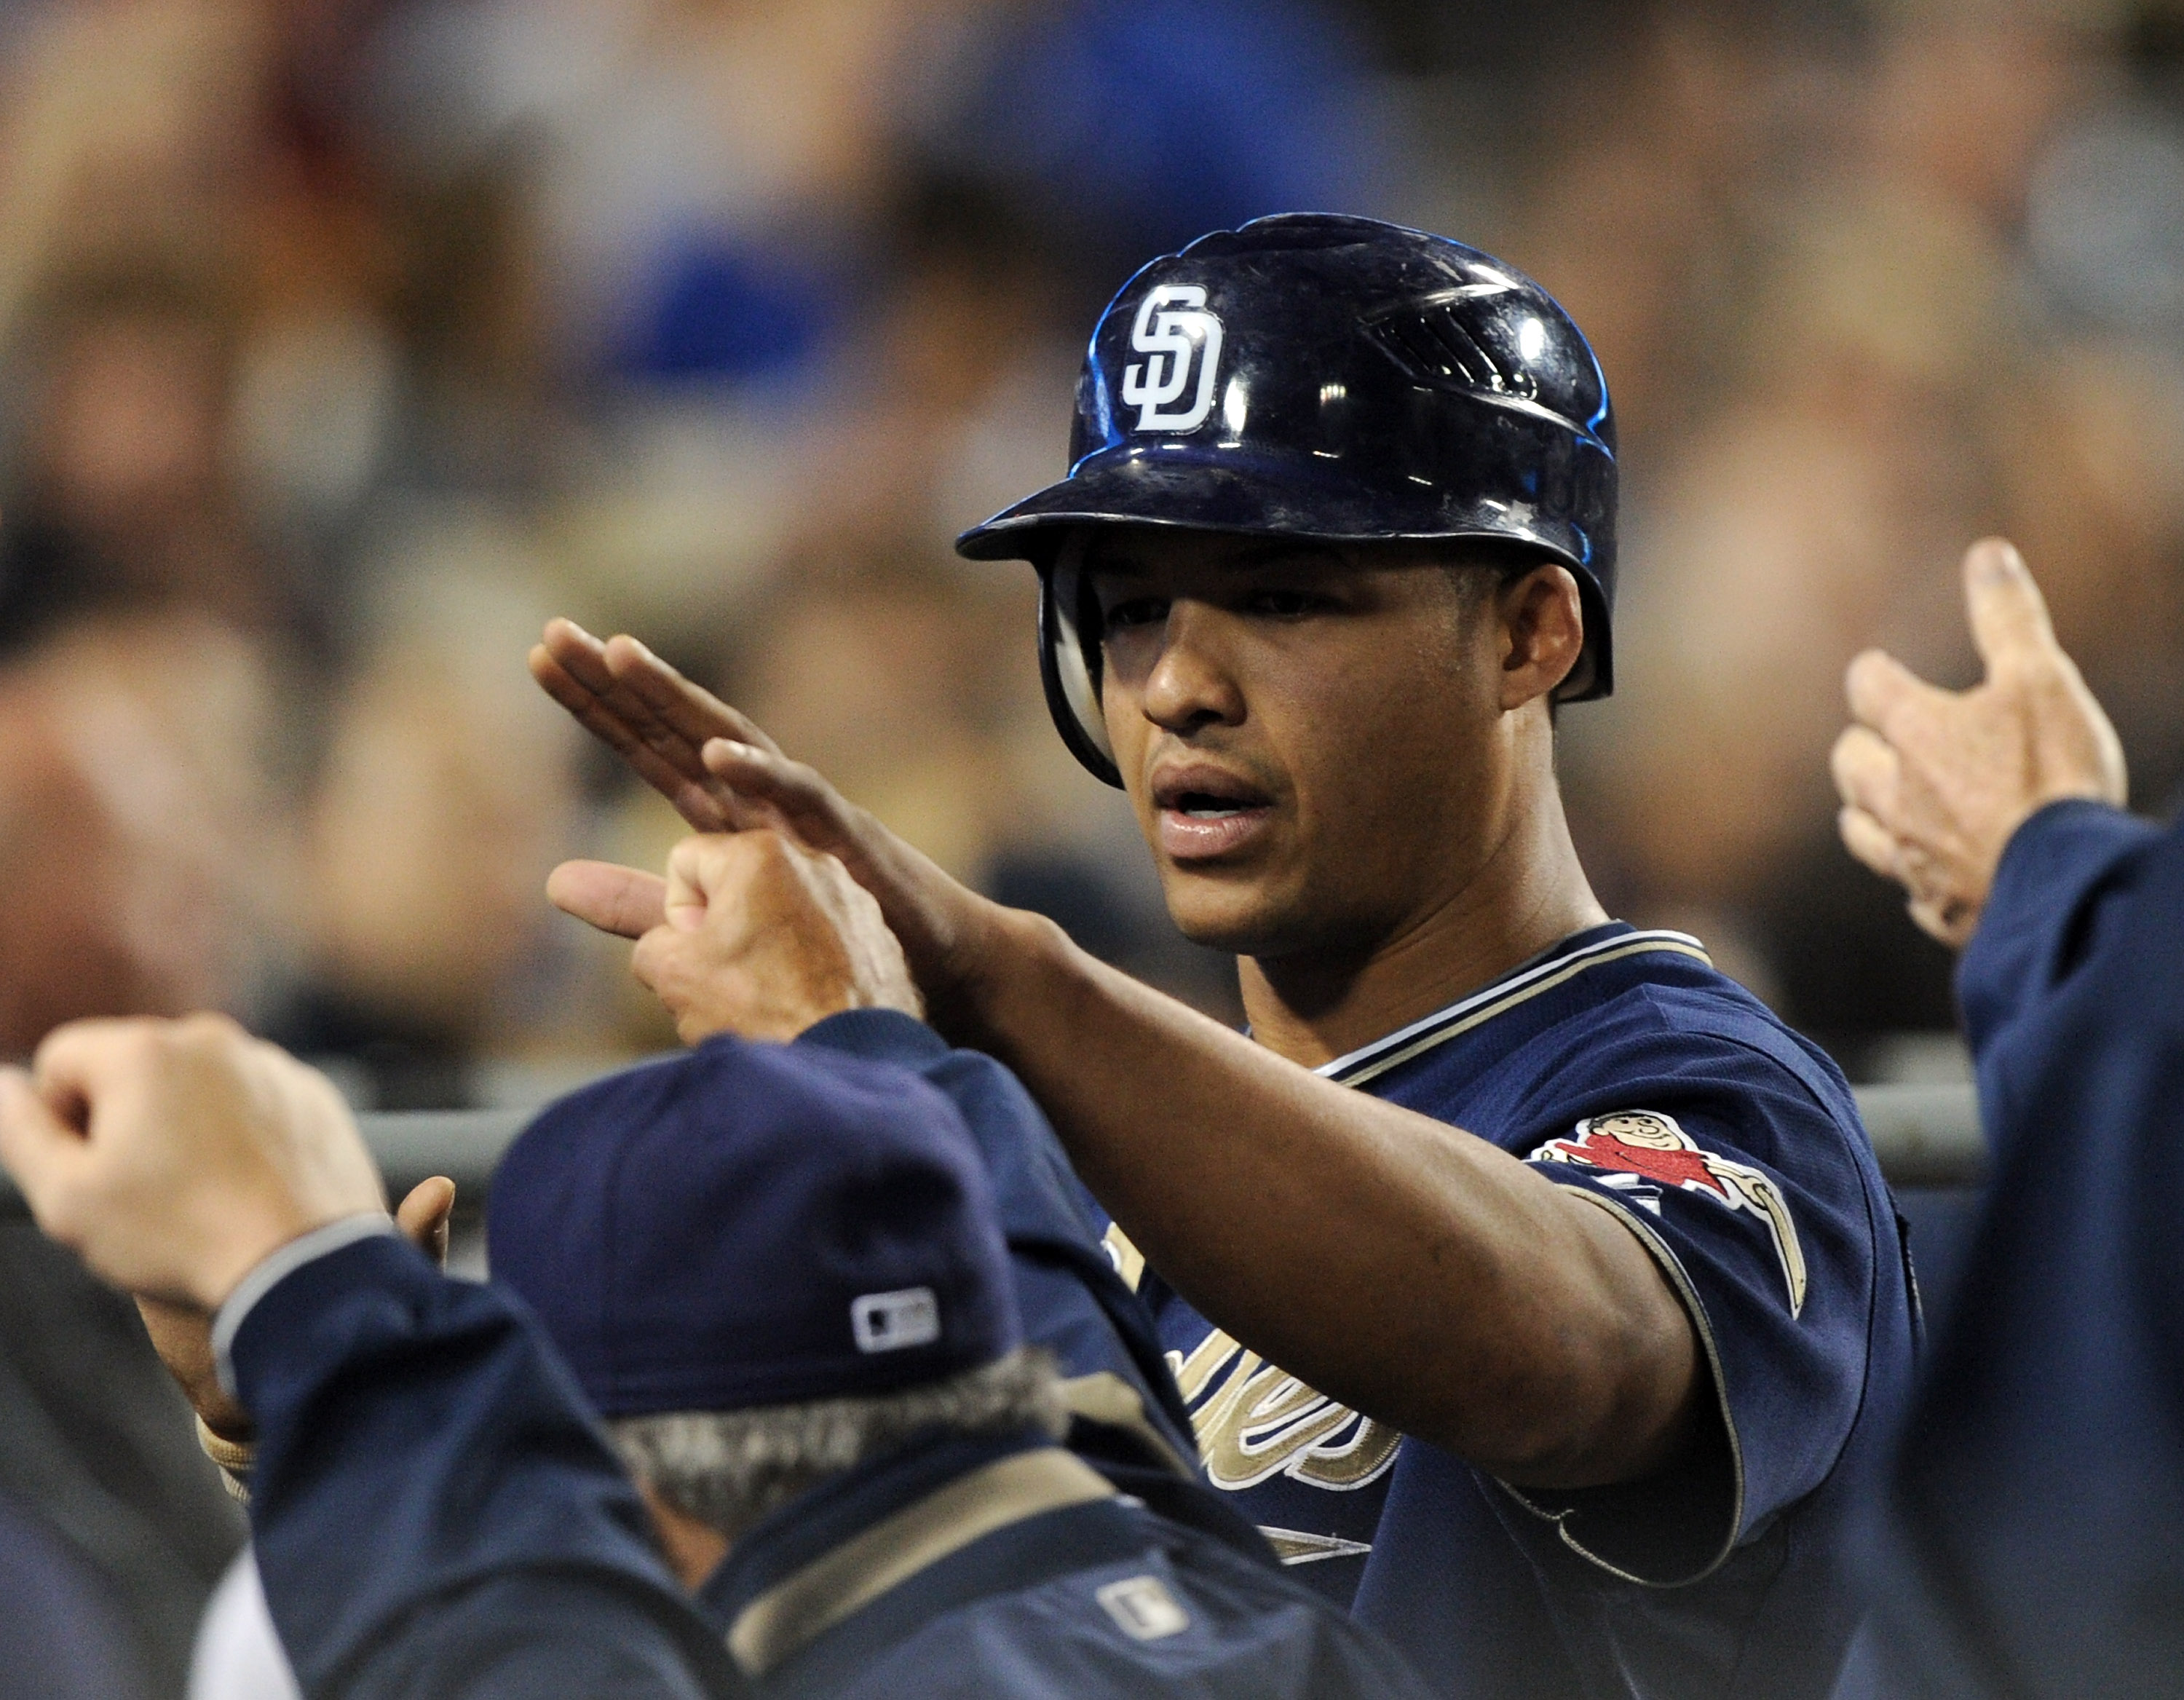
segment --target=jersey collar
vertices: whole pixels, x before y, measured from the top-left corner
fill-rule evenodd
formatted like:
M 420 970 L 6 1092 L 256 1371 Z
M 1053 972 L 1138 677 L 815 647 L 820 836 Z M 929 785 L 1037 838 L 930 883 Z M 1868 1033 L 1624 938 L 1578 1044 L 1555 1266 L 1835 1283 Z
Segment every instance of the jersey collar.
M 762 1675 L 886 1594 L 985 1536 L 1049 1512 L 1116 1499 L 1116 1491 L 1102 1476 L 1062 1448 L 1030 1433 L 1012 1436 L 933 1438 L 823 1484 L 769 1516 L 740 1538 L 699 1592 L 700 1608 L 721 1628 L 732 1655 L 748 1675 Z
M 1640 954 L 1659 952 L 1685 956 L 1712 966 L 1702 944 L 1689 934 L 1662 929 L 1640 931 L 1617 921 L 1573 934 L 1475 992 L 1316 1069 L 1315 1073 L 1344 1084 L 1360 1085 L 1595 967 Z

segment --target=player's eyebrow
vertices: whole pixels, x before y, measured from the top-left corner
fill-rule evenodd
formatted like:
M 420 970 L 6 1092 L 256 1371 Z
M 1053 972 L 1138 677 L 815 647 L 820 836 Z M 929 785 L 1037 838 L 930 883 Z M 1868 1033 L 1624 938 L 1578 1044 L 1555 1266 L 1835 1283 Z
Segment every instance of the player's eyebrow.
M 1315 566 L 1341 566 L 1346 564 L 1340 550 L 1334 545 L 1318 539 L 1276 538 L 1261 541 L 1242 549 L 1219 564 L 1224 571 L 1248 571 L 1257 567 L 1301 562 Z

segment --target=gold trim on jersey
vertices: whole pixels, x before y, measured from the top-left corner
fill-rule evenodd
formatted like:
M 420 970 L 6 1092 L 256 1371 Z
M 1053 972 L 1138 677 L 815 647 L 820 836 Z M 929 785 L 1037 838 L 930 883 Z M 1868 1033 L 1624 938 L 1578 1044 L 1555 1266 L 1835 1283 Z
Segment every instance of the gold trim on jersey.
M 1316 1487 L 1340 1491 L 1359 1488 L 1377 1479 L 1391 1464 L 1401 1439 L 1401 1433 L 1335 1402 L 1249 1351 L 1225 1332 L 1212 1329 L 1189 1356 L 1171 1351 L 1166 1355 L 1192 1421 L 1202 1465 L 1211 1483 L 1226 1491 L 1238 1491 L 1282 1474 Z M 1118 1224 L 1109 1224 L 1103 1244 L 1127 1285 L 1137 1290 L 1146 1262 Z M 1312 1558 L 1334 1556 L 1316 1549 Z
M 1216 1329 L 1186 1357 L 1168 1354 L 1193 1423 L 1207 1479 L 1224 1491 L 1239 1491 L 1281 1474 L 1312 1486 L 1339 1491 L 1355 1490 L 1377 1479 L 1391 1464 L 1401 1439 L 1401 1433 L 1334 1402 Z
M 1711 967 L 1711 959 L 1698 939 L 1676 932 L 1653 931 L 1617 936 L 1518 972 L 1502 981 L 1382 1039 L 1320 1067 L 1315 1072 L 1345 1085 L 1359 1086 L 1591 968 L 1645 953 L 1680 954 Z
M 1186 1356 L 1173 1350 L 1166 1354 L 1190 1416 L 1206 1478 L 1217 1488 L 1238 1492 L 1281 1475 L 1331 1491 L 1353 1491 L 1375 1481 L 1392 1465 L 1404 1438 L 1399 1431 L 1330 1400 L 1217 1329 L 1212 1330 Z M 1712 965 L 1701 941 L 1682 933 L 1650 931 L 1618 935 L 1531 966 L 1314 1071 L 1338 1084 L 1357 1087 L 1592 968 L 1646 953 L 1676 954 Z M 1369 1547 L 1285 1530 L 1267 1530 L 1287 1563 L 1336 1556 L 1329 1543 L 1362 1552 Z M 1109 1224 L 1103 1242 L 1118 1273 L 1134 1292 L 1140 1287 L 1147 1262 L 1118 1224 Z

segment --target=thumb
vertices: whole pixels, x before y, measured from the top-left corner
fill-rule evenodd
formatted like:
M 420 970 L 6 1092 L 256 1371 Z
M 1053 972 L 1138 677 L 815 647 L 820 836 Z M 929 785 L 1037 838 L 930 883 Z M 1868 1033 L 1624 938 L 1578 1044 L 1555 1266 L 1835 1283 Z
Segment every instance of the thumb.
M 36 1090 L 25 1070 L 11 1067 L 0 1070 L 0 1163 L 14 1179 L 42 1225 L 46 1218 L 52 1190 L 66 1163 L 81 1159 L 86 1146 L 82 1137 L 64 1123 Z
M 395 1220 L 403 1235 L 444 1269 L 448 1257 L 450 1219 L 456 1196 L 455 1184 L 444 1176 L 435 1176 L 424 1180 L 409 1192 L 396 1211 Z
M 548 879 L 547 896 L 557 907 L 602 931 L 636 939 L 664 921 L 666 886 L 659 876 L 604 862 L 572 860 L 556 867 Z
M 2014 546 L 2002 538 L 1988 538 L 1974 544 L 1964 557 L 1964 573 L 1969 618 L 1975 645 L 1990 677 L 2031 662 L 2047 662 L 2060 653 L 2043 596 Z

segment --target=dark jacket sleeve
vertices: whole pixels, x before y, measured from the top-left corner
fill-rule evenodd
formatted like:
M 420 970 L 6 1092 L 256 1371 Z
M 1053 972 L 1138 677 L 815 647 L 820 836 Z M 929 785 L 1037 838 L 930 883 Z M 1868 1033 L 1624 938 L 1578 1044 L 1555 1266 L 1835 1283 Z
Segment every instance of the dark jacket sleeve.
M 2113 810 L 2069 803 L 2034 816 L 2010 844 L 1981 928 L 1961 967 L 1963 995 L 1977 1055 L 1981 1116 L 1995 1149 L 1994 1173 L 1962 1280 L 1966 1295 L 1937 1336 L 1893 1479 L 1885 1564 L 1875 1572 L 1875 1637 L 1891 1696 L 2131 1694 L 2176 1692 L 2176 1508 L 2183 1504 L 2184 1262 L 2177 1257 L 2173 1196 L 2184 1088 L 2184 827 L 2164 833 Z
M 951 1049 L 933 1029 L 896 1011 L 849 1012 L 815 1025 L 797 1040 L 912 1068 L 951 1099 L 977 1140 L 990 1173 L 1014 1268 L 1028 1338 L 1054 1352 L 1067 1376 L 1081 1384 L 1104 1376 L 1110 1392 L 1119 1383 L 1142 1406 L 1145 1422 L 1165 1448 L 1184 1461 L 1196 1458 L 1190 1425 L 1145 1306 L 1117 1274 L 1084 1202 L 1082 1188 L 1050 1124 L 1020 1081 L 998 1062 L 978 1052 Z
M 1116 1271 L 1088 1209 L 1088 1197 L 1050 1125 L 1021 1082 L 1000 1062 L 978 1052 L 952 1049 L 932 1029 L 900 1012 L 866 1010 L 846 1012 L 816 1024 L 797 1040 L 912 1068 L 953 1101 L 976 1139 L 991 1174 L 1028 1339 L 1052 1352 L 1061 1368 L 1071 1417 L 1068 1446 L 1121 1489 L 1171 1519 L 1212 1536 L 1259 1563 L 1273 1562 L 1262 1536 L 1201 1478 L 1195 1436 L 1148 1308 Z
M 1983 1056 L 2014 1029 L 2039 1020 L 2041 1012 L 2082 967 L 2138 883 L 2148 858 L 2163 835 L 2158 827 L 2120 811 L 2087 800 L 2049 805 L 2025 821 L 2005 847 L 1980 926 L 1958 965 L 1958 986 L 1966 1034 L 1975 1055 Z
M 270 1608 L 306 1693 L 348 1700 L 428 1694 L 440 1700 L 700 1699 L 740 1692 L 727 1658 L 651 1548 L 642 1506 L 543 1335 L 512 1298 L 489 1287 L 445 1278 L 404 1241 L 378 1235 L 317 1257 L 281 1280 L 244 1317 L 230 1354 L 237 1388 L 259 1427 L 251 1516 Z

